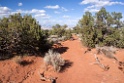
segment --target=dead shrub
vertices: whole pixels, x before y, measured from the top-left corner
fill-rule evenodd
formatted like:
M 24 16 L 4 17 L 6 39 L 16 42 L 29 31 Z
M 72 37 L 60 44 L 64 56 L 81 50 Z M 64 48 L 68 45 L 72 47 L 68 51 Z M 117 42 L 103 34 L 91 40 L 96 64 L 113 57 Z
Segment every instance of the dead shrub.
M 105 46 L 101 47 L 97 45 L 96 46 L 97 54 L 102 53 L 106 56 L 106 57 L 115 59 L 117 62 L 118 60 L 115 55 L 116 51 L 118 51 L 118 49 L 112 46 L 108 47 L 110 46 Z
M 13 62 L 14 61 L 18 64 L 19 64 L 23 61 L 22 56 L 16 56 L 13 58 Z
M 47 68 L 48 65 L 52 65 L 54 69 L 56 72 L 60 72 L 60 71 L 62 67 L 63 65 L 64 67 L 65 61 L 66 60 L 62 59 L 62 58 L 60 54 L 61 53 L 55 52 L 54 51 L 50 49 L 48 52 L 48 53 L 45 54 L 44 60 L 46 68 Z

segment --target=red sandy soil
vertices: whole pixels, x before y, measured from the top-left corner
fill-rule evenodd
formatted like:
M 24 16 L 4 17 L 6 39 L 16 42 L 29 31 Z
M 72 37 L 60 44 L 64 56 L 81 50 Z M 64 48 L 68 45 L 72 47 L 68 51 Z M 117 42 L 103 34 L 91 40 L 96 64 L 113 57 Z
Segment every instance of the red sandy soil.
M 118 67 L 118 64 L 116 63 L 114 59 L 109 59 L 105 57 L 102 56 L 102 54 L 98 56 L 101 61 L 104 65 L 108 65 L 110 67 L 109 70 L 106 71 L 99 67 L 98 65 L 92 63 L 94 63 L 95 62 L 94 53 L 96 53 L 95 49 L 92 50 L 84 54 L 87 48 L 82 45 L 80 41 L 77 37 L 73 37 L 76 39 L 74 41 L 70 40 L 63 42 L 62 41 L 63 48 L 69 48 L 62 53 L 62 57 L 68 62 L 65 67 L 64 67 L 60 73 L 54 72 L 53 68 L 51 67 L 49 67 L 48 71 L 45 71 L 45 77 L 58 77 L 56 81 L 56 83 L 124 83 L 124 68 L 122 72 Z M 41 81 L 40 78 L 40 73 L 41 73 L 45 70 L 44 66 L 43 59 L 42 57 L 31 56 L 29 57 L 25 57 L 22 59 L 26 61 L 29 63 L 24 66 L 20 65 L 14 61 L 16 60 L 14 59 L 0 61 L 0 83 L 49 83 L 51 82 Z M 116 56 L 119 60 L 120 61 L 124 61 L 124 50 L 122 49 L 118 51 L 117 50 Z M 61 49 L 58 50 L 61 51 Z

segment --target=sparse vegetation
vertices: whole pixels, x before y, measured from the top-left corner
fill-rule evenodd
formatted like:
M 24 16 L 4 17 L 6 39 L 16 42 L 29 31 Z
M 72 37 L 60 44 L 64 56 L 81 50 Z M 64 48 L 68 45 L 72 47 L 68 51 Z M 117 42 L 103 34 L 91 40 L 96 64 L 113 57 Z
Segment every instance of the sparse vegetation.
M 96 46 L 97 54 L 103 53 L 105 56 L 111 59 L 115 59 L 117 62 L 118 60 L 115 55 L 115 54 L 117 50 L 118 49 L 112 46 L 111 47 L 105 46 L 102 47 Z
M 67 29 L 67 25 L 62 25 L 64 26 L 57 24 L 56 25 L 55 24 L 49 32 L 49 35 L 56 35 L 60 38 L 63 38 L 61 37 L 65 36 L 64 40 L 70 39 L 72 36 L 72 30 L 71 29 Z
M 124 83 L 124 0 L 65 0 L 0 0 L 0 83 Z
M 53 66 L 55 71 L 57 72 L 61 72 L 60 71 L 63 65 L 64 67 L 65 63 L 65 60 L 63 60 L 60 54 L 56 52 L 52 51 L 54 50 L 49 50 L 47 54 L 46 52 L 44 59 L 45 64 L 46 68 L 48 65 L 52 65 Z

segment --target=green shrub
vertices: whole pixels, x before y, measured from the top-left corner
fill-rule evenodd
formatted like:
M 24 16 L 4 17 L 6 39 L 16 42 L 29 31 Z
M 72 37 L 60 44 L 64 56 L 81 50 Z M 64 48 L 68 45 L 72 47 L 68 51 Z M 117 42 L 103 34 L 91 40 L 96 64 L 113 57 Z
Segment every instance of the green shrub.
M 55 24 L 49 32 L 49 35 L 57 35 L 59 37 L 65 36 L 66 37 L 65 40 L 70 39 L 72 36 L 72 30 L 71 29 L 67 29 L 67 25 L 62 25 L 64 26 L 57 24 L 56 25 Z
M 35 54 L 41 51 L 45 51 L 44 50 L 48 49 L 49 45 L 49 44 L 46 39 L 47 37 L 47 35 L 44 30 L 41 29 L 41 27 L 36 20 L 37 19 L 32 18 L 32 16 L 31 15 L 27 15 L 21 16 L 21 15 L 19 12 L 18 14 L 12 15 L 8 16 L 10 17 L 0 19 L 0 59 L 3 59 L 7 57 L 9 58 L 9 57 L 13 56 L 13 53 L 20 54 Z
M 122 18 L 122 14 L 120 13 L 113 12 L 111 13 L 107 12 L 105 8 L 101 8 L 101 10 L 94 15 L 96 16 L 91 16 L 93 15 L 89 12 L 85 12 L 85 14 L 83 16 L 79 21 L 77 25 L 77 26 L 73 29 L 77 31 L 74 32 L 81 33 L 82 35 L 82 41 L 85 46 L 92 48 L 94 48 L 97 43 L 100 46 L 113 46 L 121 48 L 124 48 L 124 29 L 120 26 L 123 26 L 124 22 L 123 24 L 120 19 Z M 79 31 L 76 29 L 79 29 L 83 31 Z

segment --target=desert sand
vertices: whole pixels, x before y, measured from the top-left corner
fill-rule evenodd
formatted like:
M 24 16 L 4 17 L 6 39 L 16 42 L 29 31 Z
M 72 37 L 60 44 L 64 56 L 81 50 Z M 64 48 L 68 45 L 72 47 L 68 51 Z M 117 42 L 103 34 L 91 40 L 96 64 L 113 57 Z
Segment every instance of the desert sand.
M 94 64 L 95 60 L 94 55 L 96 52 L 96 50 L 94 49 L 84 54 L 84 52 L 88 49 L 84 46 L 83 46 L 81 42 L 78 38 L 79 37 L 74 36 L 74 39 L 76 40 L 68 40 L 64 42 L 61 42 L 62 46 L 62 47 L 56 49 L 61 53 L 61 54 L 64 59 L 66 60 L 66 64 L 65 65 L 62 69 L 60 73 L 54 72 L 53 68 L 50 66 L 49 66 L 47 71 L 45 71 L 43 59 L 43 57 L 35 56 L 29 56 L 23 57 L 23 60 L 27 62 L 26 63 L 22 65 L 16 63 L 14 58 L 12 59 L 1 61 L 0 62 L 0 83 L 52 83 L 48 81 L 43 81 L 40 79 L 41 77 L 40 73 L 44 72 L 45 77 L 57 77 L 56 82 L 57 83 L 124 83 L 124 69 L 122 70 L 118 68 L 119 66 L 115 60 L 113 59 L 109 59 L 105 57 L 101 54 L 97 55 L 103 64 L 109 67 L 110 68 L 106 71 L 96 64 Z M 124 62 L 124 49 L 120 49 L 116 54 L 115 56 L 119 59 L 117 60 Z

